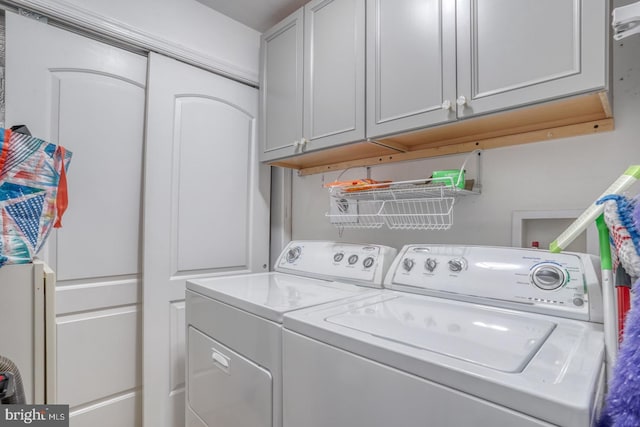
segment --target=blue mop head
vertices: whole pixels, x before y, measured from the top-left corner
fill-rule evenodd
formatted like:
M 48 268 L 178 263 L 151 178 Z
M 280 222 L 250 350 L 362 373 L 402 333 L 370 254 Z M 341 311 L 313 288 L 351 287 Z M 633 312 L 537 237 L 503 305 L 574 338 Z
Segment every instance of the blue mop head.
M 625 321 L 624 338 L 619 351 L 613 377 L 610 382 L 606 403 L 602 416 L 598 423 L 598 427 L 636 427 L 640 426 L 640 374 L 639 370 L 640 364 L 640 279 L 633 284 L 631 308 L 628 313 Z M 633 212 L 629 212 L 625 220 L 627 228 L 636 232 L 640 229 L 640 203 L 636 203 L 633 208 Z
M 625 322 L 624 339 L 620 348 L 613 378 L 610 381 L 605 410 L 598 424 L 599 427 L 636 427 L 640 426 L 640 373 L 638 367 L 640 367 L 640 279 L 632 287 L 632 303 Z

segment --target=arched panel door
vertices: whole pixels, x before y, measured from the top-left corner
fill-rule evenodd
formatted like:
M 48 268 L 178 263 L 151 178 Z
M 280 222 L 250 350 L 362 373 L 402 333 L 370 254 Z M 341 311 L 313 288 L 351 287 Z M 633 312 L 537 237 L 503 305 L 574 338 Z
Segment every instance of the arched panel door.
M 68 173 L 69 207 L 63 219 L 63 228 L 51 233 L 46 247 L 39 255 L 56 271 L 57 283 L 55 295 L 56 339 L 48 341 L 47 365 L 47 403 L 70 404 L 71 425 L 98 427 L 106 425 L 104 421 L 126 427 L 139 426 L 141 409 L 141 318 L 139 300 L 141 281 L 141 210 L 147 57 L 6 11 L 6 125 L 26 124 L 34 136 L 65 147 L 74 153 Z
M 144 376 L 143 419 L 145 427 L 180 426 L 184 424 L 185 320 L 184 304 L 186 280 L 200 277 L 268 271 L 269 183 L 269 169 L 258 162 L 256 142 L 258 91 L 250 87 L 156 54 L 150 54 L 145 167 L 143 286 Z

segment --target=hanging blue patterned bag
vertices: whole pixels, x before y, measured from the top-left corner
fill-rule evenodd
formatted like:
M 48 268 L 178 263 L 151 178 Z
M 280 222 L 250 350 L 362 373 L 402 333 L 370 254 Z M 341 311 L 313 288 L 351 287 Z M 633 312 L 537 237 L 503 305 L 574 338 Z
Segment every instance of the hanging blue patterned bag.
M 0 266 L 7 264 L 21 264 L 31 262 L 46 240 L 52 228 L 61 228 L 61 220 L 68 203 L 66 172 L 73 154 L 61 146 L 49 143 L 37 138 L 9 129 L 0 129 L 0 214 Z

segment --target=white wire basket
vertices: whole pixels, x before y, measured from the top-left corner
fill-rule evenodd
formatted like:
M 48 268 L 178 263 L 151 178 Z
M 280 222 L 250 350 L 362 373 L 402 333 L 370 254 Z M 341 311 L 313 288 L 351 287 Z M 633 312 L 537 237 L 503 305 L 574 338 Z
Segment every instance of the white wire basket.
M 384 219 L 385 224 L 391 229 L 428 230 L 447 230 L 453 225 L 453 207 L 455 198 L 451 197 L 443 197 L 441 198 L 429 198 L 386 201 L 379 215 Z
M 448 230 L 453 224 L 453 208 L 456 197 L 472 194 L 480 194 L 479 172 L 475 180 L 465 180 L 465 166 L 471 155 L 478 154 L 478 164 L 476 170 L 480 169 L 479 156 L 480 152 L 477 150 L 470 153 L 459 170 L 450 170 L 442 171 L 450 174 L 410 181 L 375 181 L 368 178 L 346 182 L 340 182 L 338 177 L 335 182 L 327 185 L 330 197 L 330 209 L 327 215 L 330 221 L 340 229 L 347 228 L 379 228 L 385 225 L 391 229 L 424 230 Z
M 366 189 L 345 187 L 329 188 L 330 200 L 330 209 L 327 216 L 332 224 L 339 228 L 380 228 L 384 225 L 391 229 L 428 230 L 447 230 L 453 225 L 453 207 L 456 195 L 472 193 L 445 182 L 432 183 L 430 179 L 368 185 Z
M 381 228 L 385 223 L 383 218 L 380 214 L 385 201 L 367 200 L 352 200 L 336 197 L 330 197 L 330 212 L 326 214 L 332 224 L 340 228 L 371 228 L 369 229 Z

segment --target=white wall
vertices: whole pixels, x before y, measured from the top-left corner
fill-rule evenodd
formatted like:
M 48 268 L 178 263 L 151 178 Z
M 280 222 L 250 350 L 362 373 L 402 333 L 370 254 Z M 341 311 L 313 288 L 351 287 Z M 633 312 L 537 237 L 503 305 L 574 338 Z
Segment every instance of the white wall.
M 328 195 L 322 184 L 336 179 L 337 173 L 331 173 L 299 177 L 294 172 L 292 210 L 294 239 L 332 239 L 345 241 L 382 243 L 398 247 L 411 242 L 434 243 L 460 243 L 498 245 L 511 245 L 512 212 L 518 210 L 584 210 L 631 164 L 640 164 L 640 36 L 634 36 L 613 44 L 613 109 L 616 129 L 611 132 L 484 151 L 482 155 L 482 194 L 457 199 L 454 208 L 454 223 L 449 231 L 391 231 L 385 228 L 377 230 L 361 230 L 345 229 L 341 239 L 337 230 L 325 217 L 328 207 Z M 372 167 L 371 177 L 375 179 L 407 180 L 429 177 L 434 170 L 460 167 L 465 156 L 465 155 Z M 366 173 L 363 167 L 344 173 L 343 178 L 365 177 Z M 631 195 L 640 193 L 640 185 L 636 184 L 630 191 Z M 615 1 L 615 6 L 630 3 L 626 1 Z

